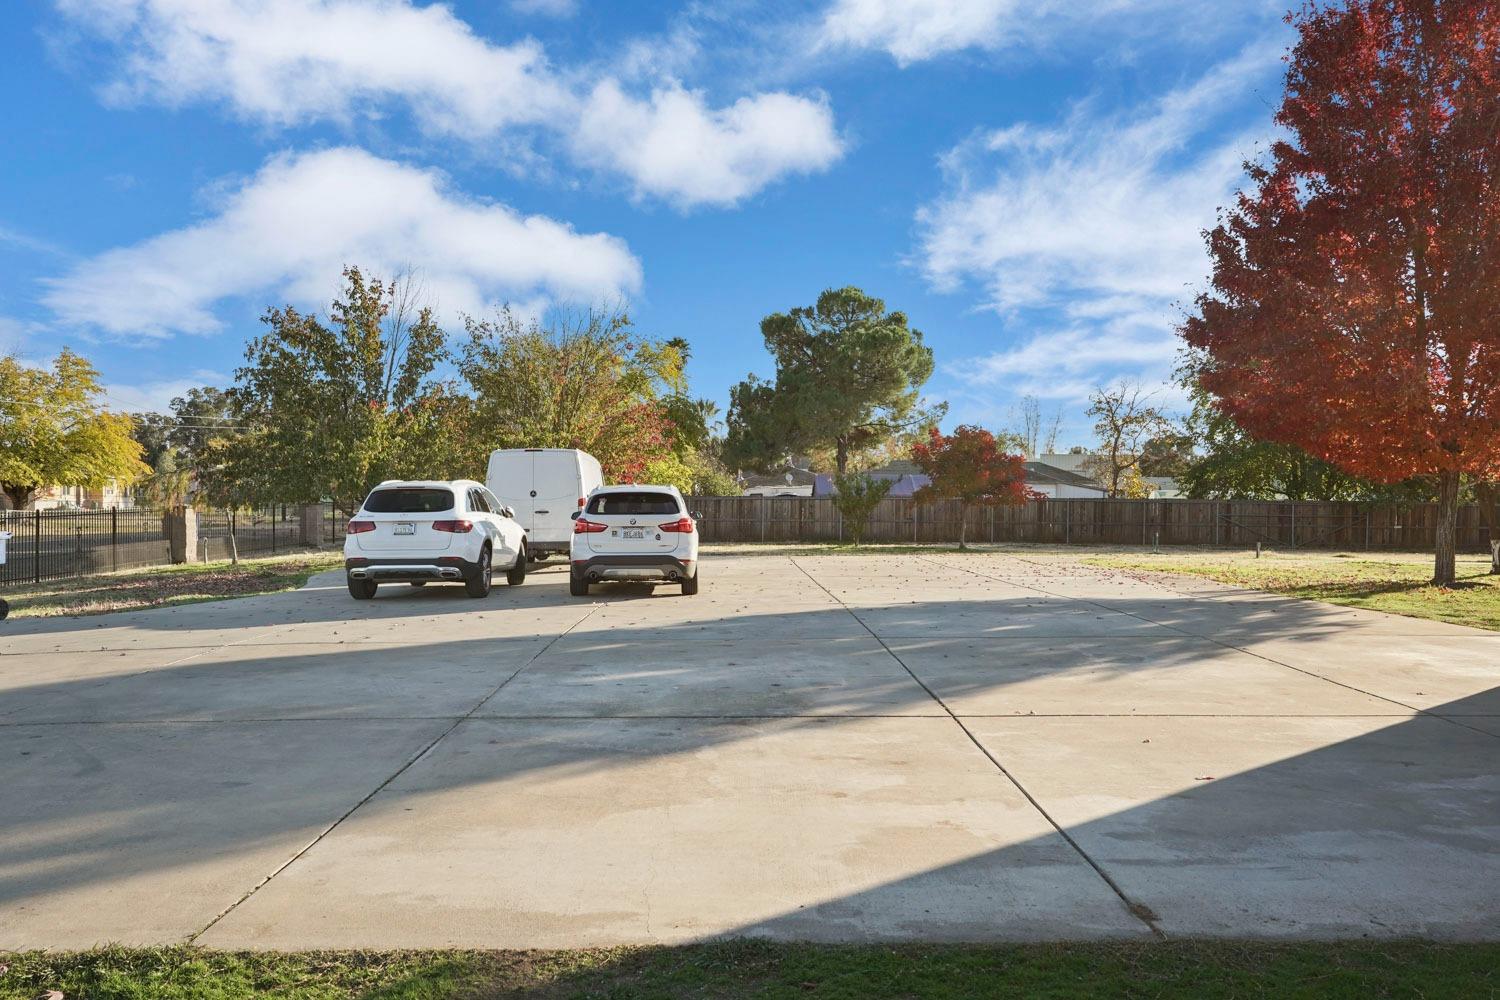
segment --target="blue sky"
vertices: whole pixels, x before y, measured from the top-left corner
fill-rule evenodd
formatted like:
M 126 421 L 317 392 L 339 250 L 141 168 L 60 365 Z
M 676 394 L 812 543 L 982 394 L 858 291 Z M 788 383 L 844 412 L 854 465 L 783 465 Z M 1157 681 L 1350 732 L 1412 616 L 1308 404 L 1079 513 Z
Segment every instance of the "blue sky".
M 68 344 L 101 367 L 114 406 L 158 408 L 192 384 L 227 384 L 267 304 L 326 305 L 344 261 L 381 273 L 413 267 L 452 329 L 460 312 L 625 300 L 642 331 L 691 341 L 694 390 L 724 402 L 734 380 L 772 371 L 757 328 L 763 314 L 811 302 L 822 288 L 853 283 L 907 312 L 937 353 L 929 395 L 951 402 L 950 421 L 1004 427 L 1027 392 L 1064 416 L 1063 445 L 1088 442 L 1085 400 L 1091 385 L 1122 376 L 1163 383 L 1174 362 L 1173 322 L 1207 273 L 1199 234 L 1241 182 L 1240 163 L 1268 141 L 1288 36 L 1283 3 L 1254 0 L 724 0 L 719 2 L 510 0 L 37 0 L 9 10 L 0 83 L 11 97 L 0 130 L 6 150 L 0 194 L 0 349 L 41 360 Z

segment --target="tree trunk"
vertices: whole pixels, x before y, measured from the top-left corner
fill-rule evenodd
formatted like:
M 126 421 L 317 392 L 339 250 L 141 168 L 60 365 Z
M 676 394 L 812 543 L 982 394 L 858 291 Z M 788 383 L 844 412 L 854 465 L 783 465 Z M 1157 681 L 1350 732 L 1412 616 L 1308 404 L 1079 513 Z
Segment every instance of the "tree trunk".
M 24 485 L 7 483 L 0 486 L 10 503 L 12 509 L 18 511 L 23 510 L 30 500 L 35 488 L 30 485 Z
M 1460 476 L 1457 470 L 1439 472 L 1438 507 L 1438 522 L 1436 528 L 1435 561 L 1433 583 L 1438 586 L 1452 586 L 1456 581 L 1456 545 L 1458 500 Z
M 841 437 L 836 440 L 836 463 L 837 473 L 842 476 L 847 472 L 848 454 L 848 445 L 847 440 Z

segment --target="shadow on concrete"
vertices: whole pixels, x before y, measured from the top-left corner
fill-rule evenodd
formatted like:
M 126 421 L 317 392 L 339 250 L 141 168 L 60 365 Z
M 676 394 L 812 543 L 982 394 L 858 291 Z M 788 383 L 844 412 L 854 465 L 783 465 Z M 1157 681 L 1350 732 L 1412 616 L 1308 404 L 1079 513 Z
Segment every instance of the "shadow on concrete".
M 1500 714 L 1499 688 L 1308 751 L 1314 730 L 1280 732 L 1288 720 L 1213 720 L 1225 738 L 1249 742 L 1252 767 L 1195 784 L 1193 761 L 1164 764 L 1143 755 L 1138 730 L 1111 732 L 1103 720 L 1075 720 L 1073 735 L 1085 742 L 1094 726 L 1093 760 L 1060 767 L 1026 719 L 971 724 L 975 737 L 1057 820 L 1080 847 L 1170 934 L 1352 935 L 1361 933 L 1500 938 L 1500 738 L 1438 716 Z M 373 787 L 331 787 L 315 775 L 356 753 L 384 760 L 381 771 L 395 772 L 414 747 L 436 738 L 531 662 L 543 642 L 481 635 L 375 651 L 357 645 L 320 647 L 315 656 L 282 654 L 275 646 L 240 646 L 234 659 L 7 687 L 4 699 L 30 708 L 0 728 L 5 747 L 0 807 L 0 909 L 20 907 L 40 895 L 112 881 L 123 868 L 135 873 L 203 864 L 286 838 L 308 821 L 331 822 Z M 1030 598 L 906 603 L 855 608 L 881 634 L 949 638 L 958 615 L 961 634 L 985 639 L 1068 638 L 1099 640 L 1087 668 L 1119 672 L 1193 665 L 1205 655 L 1204 635 L 1138 626 L 1141 599 L 1066 601 L 1066 609 Z M 1045 900 L 991 896 L 994 871 L 1031 864 L 1029 842 L 743 926 L 736 935 L 817 940 L 936 938 L 983 940 L 986 924 L 970 921 L 932 932 L 945 905 L 978 911 L 1034 906 L 1038 927 L 1046 924 Z M 702 671 L 695 662 L 660 662 L 664 642 L 802 638 L 797 643 L 868 641 L 841 606 L 779 614 L 712 616 L 687 623 L 645 623 L 570 634 L 582 653 L 628 667 L 655 666 L 659 686 Z M 839 711 L 830 717 L 786 719 L 788 727 L 838 725 L 842 717 L 934 712 L 927 692 L 872 650 L 869 671 L 857 669 L 824 679 L 837 687 Z M 416 614 L 456 623 L 478 603 L 429 588 L 374 602 L 299 602 L 299 593 L 245 599 L 269 603 L 288 622 L 382 622 Z M 642 746 L 548 737 L 539 751 L 496 754 L 466 781 L 502 782 L 536 767 L 597 770 L 641 763 Z M 1313 643 L 1357 628 L 1319 604 L 1250 609 L 1240 630 Z M 140 721 L 153 702 L 214 708 L 233 696 L 260 716 L 191 722 Z M 686 728 L 674 752 L 685 755 L 719 742 L 753 738 L 756 729 L 729 724 Z M 556 587 L 502 588 L 488 610 L 555 610 Z M 1126 787 L 1138 775 L 1137 803 L 1102 805 L 1093 768 L 1113 768 Z M 993 669 L 967 683 L 966 694 L 1012 684 L 1000 640 Z M 458 787 L 445 773 L 424 773 L 422 794 Z M 374 799 L 412 795 L 397 778 Z M 1129 651 L 1135 637 L 1153 644 L 1147 660 Z M 1186 597 L 1176 602 L 1180 628 L 1193 617 Z M 1225 627 L 1205 608 L 1206 629 L 1221 637 Z M 117 724 L 101 724 L 113 706 L 125 706 Z M 1052 672 L 1064 675 L 1078 664 L 1058 661 Z

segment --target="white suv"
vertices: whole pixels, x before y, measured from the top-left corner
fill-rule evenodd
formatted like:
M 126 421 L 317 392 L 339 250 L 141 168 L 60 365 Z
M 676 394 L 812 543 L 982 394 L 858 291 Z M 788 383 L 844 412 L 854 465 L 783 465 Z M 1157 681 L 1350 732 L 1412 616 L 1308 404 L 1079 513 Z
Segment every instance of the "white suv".
M 592 583 L 617 580 L 680 581 L 683 595 L 695 595 L 699 590 L 698 534 L 694 517 L 687 512 L 684 500 L 676 487 L 652 485 L 605 486 L 591 493 L 583 510 L 574 514 L 574 531 L 571 541 L 570 593 L 575 596 L 586 596 Z
M 527 565 L 527 536 L 510 508 L 503 506 L 486 487 L 472 480 L 450 481 L 387 481 L 374 488 L 348 526 L 344 549 L 348 590 L 355 599 L 371 599 L 381 582 L 406 582 L 418 587 L 430 581 L 463 582 L 470 597 L 482 598 L 490 593 L 492 570 L 496 565 L 505 570 L 508 583 L 517 586 L 525 580 Z

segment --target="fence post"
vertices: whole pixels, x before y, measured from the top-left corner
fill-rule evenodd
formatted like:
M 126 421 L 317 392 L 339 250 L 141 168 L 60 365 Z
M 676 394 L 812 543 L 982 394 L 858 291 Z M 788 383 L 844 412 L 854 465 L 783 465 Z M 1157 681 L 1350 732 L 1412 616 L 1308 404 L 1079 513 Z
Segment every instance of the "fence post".
M 186 506 L 179 506 L 171 509 L 167 516 L 169 529 L 170 557 L 172 564 L 178 564 L 191 562 L 198 558 L 198 517 L 193 508 Z
M 760 525 L 760 540 L 763 544 L 766 540 L 768 513 L 768 497 L 761 496 L 758 505 Z
M 1290 546 L 1294 551 L 1297 547 L 1296 534 L 1296 511 L 1297 505 L 1294 501 L 1290 506 Z
M 118 571 L 118 507 L 111 508 L 111 565 L 112 571 Z
M 42 558 L 42 512 L 39 508 L 34 513 L 34 583 L 40 583 L 42 578 L 41 562 Z
M 1065 501 L 1063 502 L 1064 524 L 1064 544 L 1070 544 L 1070 505 Z
M 992 545 L 995 541 L 995 506 L 988 506 L 989 537 L 989 541 Z
M 324 510 L 321 504 L 313 505 L 301 505 L 298 509 L 298 542 L 301 547 L 317 549 L 322 545 L 322 524 L 324 517 Z

